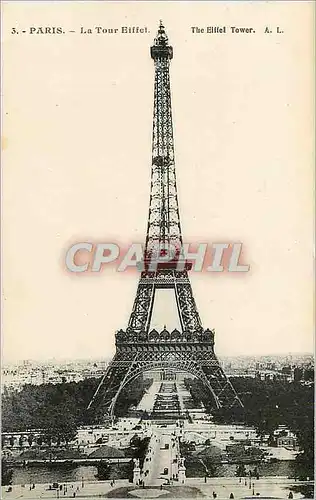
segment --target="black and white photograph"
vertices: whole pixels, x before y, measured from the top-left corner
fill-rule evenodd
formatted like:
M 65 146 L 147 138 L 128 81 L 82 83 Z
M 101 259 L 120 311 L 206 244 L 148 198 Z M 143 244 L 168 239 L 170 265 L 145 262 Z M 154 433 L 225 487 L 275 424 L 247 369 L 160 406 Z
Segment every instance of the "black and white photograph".
M 314 97 L 314 1 L 267 1 L 19 1 L 2 1 L 2 246 L 1 499 L 153 499 L 314 499 Z

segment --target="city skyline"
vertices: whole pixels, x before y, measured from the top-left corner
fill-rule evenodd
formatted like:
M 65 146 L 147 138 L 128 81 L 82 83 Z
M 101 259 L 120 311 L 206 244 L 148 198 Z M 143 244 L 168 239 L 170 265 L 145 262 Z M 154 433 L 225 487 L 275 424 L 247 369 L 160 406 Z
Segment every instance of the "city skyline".
M 44 361 L 24 360 L 19 362 L 2 364 L 1 392 L 10 392 L 16 390 L 22 390 L 25 385 L 57 384 L 73 382 L 77 383 L 88 378 L 100 378 L 111 364 L 111 358 L 105 359 L 87 359 L 69 360 L 53 359 Z M 219 359 L 221 366 L 229 377 L 243 377 L 286 380 L 288 381 L 299 380 L 309 384 L 314 377 L 314 354 L 288 354 L 284 355 L 223 357 Z M 150 369 L 144 371 L 144 379 L 151 379 L 154 372 Z
M 106 363 L 112 360 L 112 355 L 101 357 L 99 356 L 87 358 L 81 357 L 82 358 L 61 357 L 39 358 L 16 358 L 6 359 L 2 356 L 2 368 L 12 365 L 21 365 L 25 363 L 44 365 L 54 365 L 60 364 L 62 365 L 80 363 Z M 273 360 L 276 359 L 281 360 L 285 358 L 311 358 L 314 360 L 315 356 L 313 351 L 299 352 L 287 352 L 273 353 L 265 353 L 263 352 L 251 354 L 219 355 L 218 357 L 220 361 L 234 360 L 255 361 L 261 358 L 265 358 Z

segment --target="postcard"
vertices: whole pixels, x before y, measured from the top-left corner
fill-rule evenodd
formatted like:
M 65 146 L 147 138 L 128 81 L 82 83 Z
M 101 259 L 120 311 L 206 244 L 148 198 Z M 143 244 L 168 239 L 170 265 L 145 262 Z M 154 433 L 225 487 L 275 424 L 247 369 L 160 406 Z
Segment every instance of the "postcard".
M 26 1 L 2 2 L 2 232 L 3 236 L 2 447 L 2 498 L 10 498 L 258 498 L 313 498 L 314 482 L 314 296 L 313 255 L 314 189 L 314 3 L 310 1 L 160 1 Z

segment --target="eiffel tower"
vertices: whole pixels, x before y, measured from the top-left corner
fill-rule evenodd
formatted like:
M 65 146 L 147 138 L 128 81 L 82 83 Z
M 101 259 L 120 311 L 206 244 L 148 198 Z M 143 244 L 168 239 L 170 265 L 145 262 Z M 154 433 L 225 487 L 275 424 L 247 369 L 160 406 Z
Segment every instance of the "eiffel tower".
M 173 48 L 168 43 L 168 37 L 161 21 L 158 32 L 151 50 L 151 57 L 154 61 L 155 71 L 151 182 L 150 204 L 143 266 L 131 315 L 126 330 L 117 331 L 115 337 L 116 353 L 100 382 L 87 409 L 92 409 L 100 405 L 105 416 L 113 417 L 116 403 L 122 389 L 143 373 L 150 370 L 172 370 L 176 372 L 186 372 L 198 378 L 208 390 L 215 408 L 231 408 L 242 404 L 231 383 L 224 373 L 214 352 L 214 330 L 203 328 L 194 299 L 188 273 L 191 267 L 187 261 L 181 271 L 177 265 L 180 260 L 159 261 L 153 270 L 149 264 L 153 255 L 160 255 L 168 245 L 173 245 L 178 255 L 183 244 L 182 238 L 177 194 L 169 69 L 170 62 L 173 57 Z M 165 327 L 161 332 L 150 328 L 155 295 L 157 289 L 174 289 L 181 329 L 169 332 Z

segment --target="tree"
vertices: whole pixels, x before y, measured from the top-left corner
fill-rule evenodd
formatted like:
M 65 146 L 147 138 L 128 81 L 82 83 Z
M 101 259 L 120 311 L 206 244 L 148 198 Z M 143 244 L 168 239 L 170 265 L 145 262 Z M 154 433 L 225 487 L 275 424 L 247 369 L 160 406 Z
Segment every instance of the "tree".
M 149 437 L 143 438 L 144 439 L 141 438 L 136 434 L 131 438 L 130 443 L 130 447 L 131 457 L 134 458 L 138 458 L 140 461 L 140 465 L 142 466 L 148 446 L 150 439 Z
M 245 465 L 243 464 L 239 464 L 237 467 L 236 472 L 236 476 L 239 477 L 244 477 L 246 476 L 246 472 Z
M 111 471 L 111 467 L 109 463 L 109 462 L 101 460 L 98 464 L 97 467 L 97 473 L 96 477 L 100 480 L 108 480 L 110 476 Z
M 1 482 L 3 486 L 11 485 L 12 483 L 13 470 L 8 466 L 7 461 L 3 458 L 2 457 L 1 464 Z

